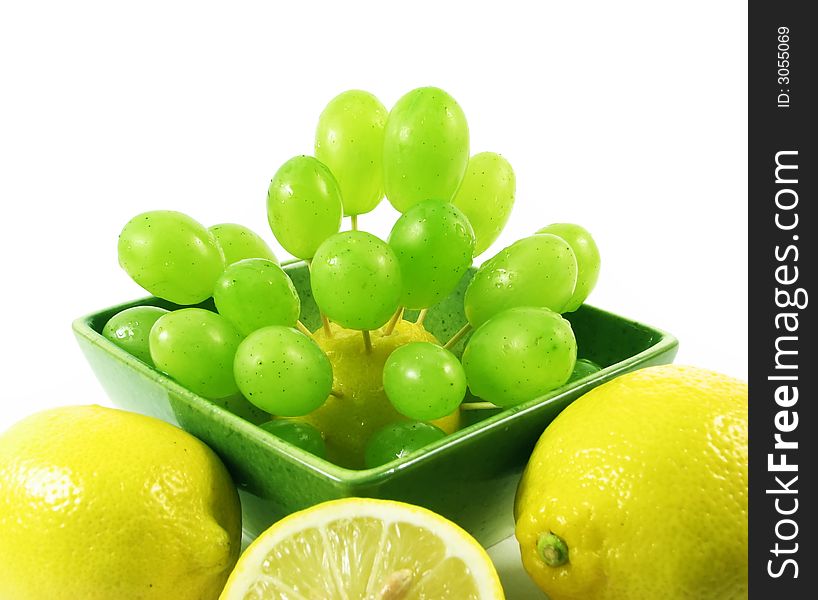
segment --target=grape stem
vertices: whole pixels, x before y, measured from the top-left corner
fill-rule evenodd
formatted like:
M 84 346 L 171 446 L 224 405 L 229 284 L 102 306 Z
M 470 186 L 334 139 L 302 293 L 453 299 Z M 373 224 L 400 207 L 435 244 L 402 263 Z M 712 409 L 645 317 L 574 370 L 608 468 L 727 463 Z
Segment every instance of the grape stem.
M 370 333 L 368 330 L 362 330 L 362 334 L 364 342 L 365 351 L 368 354 L 372 352 L 372 345 Z
M 402 317 L 405 309 L 400 306 L 393 316 L 387 324 L 383 330 L 382 335 L 387 336 L 391 335 L 395 328 L 398 322 Z
M 471 323 L 466 323 L 459 331 L 455 333 L 443 347 L 443 348 L 448 350 L 455 346 L 472 328 Z
M 419 313 L 416 323 L 418 325 L 423 325 L 429 309 L 427 308 L 423 308 Z
M 344 394 L 340 391 L 333 388 L 330 392 L 330 395 L 339 399 L 344 398 Z
M 497 409 L 502 408 L 490 402 L 471 402 L 469 403 L 464 403 L 460 405 L 460 410 L 478 410 Z
M 296 325 L 299 330 L 306 335 L 311 338 L 312 338 L 312 332 L 299 320 L 298 320 Z
M 350 216 L 351 222 L 351 230 L 353 231 L 357 231 L 358 229 L 358 215 L 354 214 Z

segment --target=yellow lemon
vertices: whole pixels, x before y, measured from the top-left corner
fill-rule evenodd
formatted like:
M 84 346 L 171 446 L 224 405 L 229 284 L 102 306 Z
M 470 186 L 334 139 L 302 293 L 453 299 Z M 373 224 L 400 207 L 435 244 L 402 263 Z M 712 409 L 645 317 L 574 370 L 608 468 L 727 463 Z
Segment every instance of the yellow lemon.
M 747 384 L 732 378 L 697 368 L 671 365 L 649 368 L 620 377 L 597 388 L 575 401 L 553 421 L 539 440 L 519 486 L 516 507 L 516 532 L 526 570 L 552 600 L 696 599 L 728 600 L 747 598 L 748 499 Z
M 275 524 L 258 538 L 241 557 L 222 594 L 222 600 L 277 600 L 283 598 L 369 600 L 502 600 L 504 596 L 498 576 L 486 552 L 470 535 L 453 523 L 426 509 L 398 502 L 357 498 L 349 498 L 324 503 L 294 514 Z
M 119 598 L 198 600 L 217 598 L 240 552 L 241 518 L 237 492 L 223 464 L 208 447 L 184 431 L 153 418 L 98 406 L 73 406 L 45 411 L 22 420 L 0 436 L 0 598 L 19 600 L 108 600 Z
M 395 410 L 384 392 L 382 376 L 385 362 L 393 350 L 407 343 L 421 341 L 438 343 L 437 339 L 421 325 L 401 320 L 389 335 L 385 335 L 383 330 L 371 331 L 371 350 L 366 349 L 361 331 L 346 329 L 332 323 L 330 336 L 322 328 L 315 332 L 314 339 L 327 355 L 333 368 L 334 389 L 342 393 L 340 397 L 330 396 L 324 405 L 306 416 L 297 418 L 311 424 L 320 430 L 326 441 L 329 460 L 343 466 L 354 468 L 362 468 L 365 445 L 374 432 L 391 423 L 409 420 Z M 447 433 L 455 432 L 459 427 L 460 413 L 459 409 L 450 415 L 432 422 Z

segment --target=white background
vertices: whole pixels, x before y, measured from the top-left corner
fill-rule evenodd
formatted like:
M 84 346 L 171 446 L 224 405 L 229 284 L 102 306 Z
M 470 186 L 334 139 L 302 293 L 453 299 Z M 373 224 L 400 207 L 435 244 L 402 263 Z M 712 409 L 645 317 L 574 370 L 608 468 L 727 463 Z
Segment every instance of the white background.
M 279 165 L 294 154 L 311 153 L 315 120 L 326 102 L 345 88 L 363 88 L 377 94 L 388 107 L 412 87 L 438 84 L 457 98 L 469 118 L 473 153 L 489 149 L 506 155 L 517 172 L 517 202 L 506 231 L 486 256 L 551 221 L 583 223 L 595 236 L 603 256 L 603 271 L 590 303 L 669 330 L 682 340 L 677 362 L 696 364 L 746 379 L 747 325 L 746 4 L 742 2 L 438 2 L 218 3 L 4 2 L 0 11 L 0 229 L 3 394 L 0 400 L 0 430 L 32 411 L 59 404 L 107 402 L 71 336 L 72 318 L 144 294 L 117 266 L 116 237 L 124 222 L 141 211 L 164 208 L 185 211 L 207 225 L 231 220 L 257 229 L 273 244 L 264 213 L 267 183 Z M 396 215 L 385 201 L 374 215 L 361 217 L 361 227 L 385 236 Z M 508 598 L 528 597 L 511 583 Z M 509 573 L 517 560 L 500 552 Z

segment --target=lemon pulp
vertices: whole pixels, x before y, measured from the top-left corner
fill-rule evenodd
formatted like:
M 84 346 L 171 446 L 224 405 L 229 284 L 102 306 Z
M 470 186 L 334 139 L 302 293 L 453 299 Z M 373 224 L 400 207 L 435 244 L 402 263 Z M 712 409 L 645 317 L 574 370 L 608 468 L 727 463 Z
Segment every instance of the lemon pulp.
M 437 514 L 422 508 L 397 502 L 369 499 L 351 498 L 324 503 L 288 517 L 274 525 L 257 539 L 241 558 L 222 595 L 223 600 L 313 599 L 360 600 L 501 600 L 503 596 L 498 577 L 490 560 L 478 543 L 462 529 Z

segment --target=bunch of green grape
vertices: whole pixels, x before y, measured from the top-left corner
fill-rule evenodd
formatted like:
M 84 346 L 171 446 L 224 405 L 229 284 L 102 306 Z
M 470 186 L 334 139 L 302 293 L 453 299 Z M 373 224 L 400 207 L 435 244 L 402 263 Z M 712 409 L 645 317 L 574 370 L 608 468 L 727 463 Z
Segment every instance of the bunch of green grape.
M 151 363 L 191 391 L 210 399 L 220 399 L 241 393 L 253 404 L 269 413 L 285 415 L 306 413 L 323 403 L 331 389 L 332 374 L 327 359 L 310 338 L 296 329 L 300 310 L 300 299 L 292 282 L 262 238 L 247 228 L 233 224 L 221 224 L 208 229 L 187 215 L 171 211 L 155 211 L 139 215 L 126 224 L 119 238 L 119 257 L 121 266 L 150 293 L 179 305 L 199 304 L 212 297 L 216 310 L 212 311 L 199 306 L 169 312 L 147 307 L 134 308 L 116 315 L 105 327 L 106 335 L 131 353 Z M 271 366 L 277 358 L 288 361 L 286 377 L 277 376 L 281 369 Z
M 280 246 L 310 267 L 310 293 L 330 334 L 331 325 L 359 331 L 368 351 L 377 340 L 369 332 L 388 335 L 406 309 L 426 312 L 449 296 L 472 267 L 474 260 L 494 243 L 508 220 L 515 199 L 516 181 L 510 162 L 496 153 L 482 152 L 469 157 L 469 129 L 464 112 L 454 98 L 440 88 L 426 87 L 409 91 L 388 111 L 374 95 L 360 90 L 346 91 L 330 101 L 317 120 L 314 156 L 298 155 L 286 161 L 273 175 L 266 195 L 269 227 Z M 321 407 L 334 390 L 331 362 L 299 319 L 302 297 L 266 242 L 250 228 L 228 223 L 206 227 L 179 211 L 152 211 L 135 216 L 122 230 L 118 244 L 119 264 L 144 290 L 177 306 L 175 310 L 146 306 L 132 307 L 113 316 L 102 333 L 125 351 L 165 373 L 192 392 L 215 401 L 239 399 L 270 418 L 263 429 L 313 454 L 325 456 L 324 432 L 289 417 L 302 417 Z M 590 233 L 576 224 L 552 224 L 502 249 L 475 271 L 464 296 L 465 327 L 445 345 L 420 341 L 399 347 L 388 357 L 382 375 L 383 390 L 397 412 L 410 420 L 390 425 L 373 436 L 366 451 L 367 467 L 405 456 L 446 435 L 429 423 L 457 411 L 470 391 L 482 408 L 511 407 L 539 397 L 602 368 L 586 358 L 577 361 L 577 343 L 570 324 L 562 315 L 578 309 L 596 284 L 600 263 L 599 253 Z M 375 209 L 385 197 L 400 214 L 386 239 L 358 229 L 358 217 Z M 469 333 L 462 355 L 452 353 Z M 342 230 L 344 216 L 349 218 L 349 229 Z

